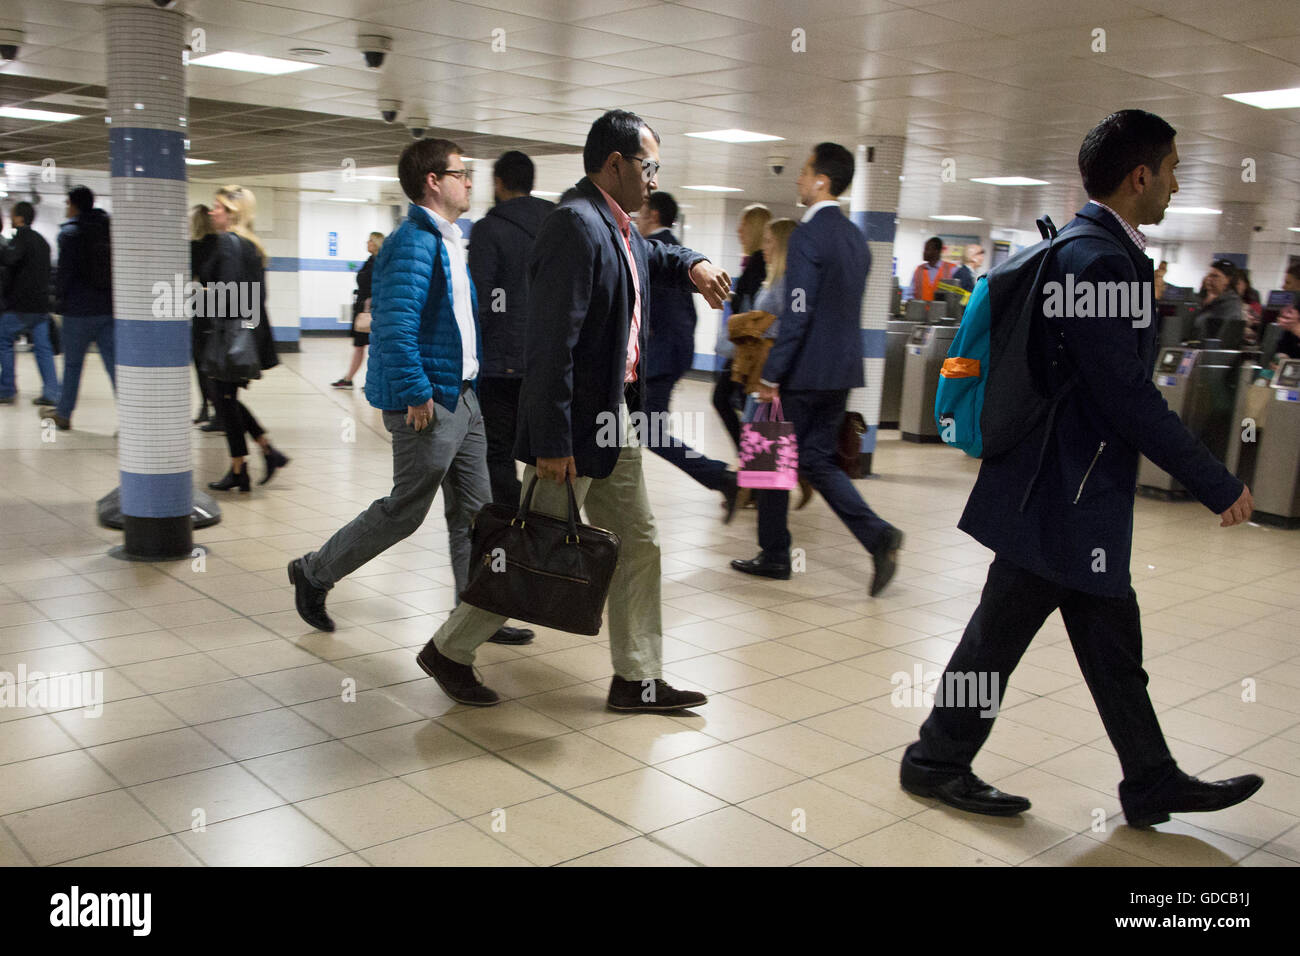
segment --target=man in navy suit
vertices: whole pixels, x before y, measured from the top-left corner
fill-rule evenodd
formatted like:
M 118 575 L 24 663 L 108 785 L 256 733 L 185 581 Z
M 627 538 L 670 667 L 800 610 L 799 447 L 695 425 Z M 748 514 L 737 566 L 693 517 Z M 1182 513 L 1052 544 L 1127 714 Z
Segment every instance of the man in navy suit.
M 1086 136 L 1078 157 L 1088 203 L 1060 235 L 1082 228 L 1090 233 L 1063 246 L 1044 270 L 1044 293 L 1058 282 L 1100 300 L 1102 286 L 1147 289 L 1146 295 L 1129 296 L 1129 307 L 1090 308 L 1040 309 L 1030 335 L 1029 359 L 1049 395 L 1068 387 L 1056 410 L 1013 450 L 983 461 L 959 527 L 996 553 L 978 606 L 937 687 L 933 710 L 901 761 L 901 785 L 909 792 L 973 812 L 1005 816 L 1030 808 L 1028 799 L 1003 793 L 971 773 L 971 762 L 990 732 L 1007 680 L 1045 619 L 1059 608 L 1081 670 L 1123 771 L 1118 795 L 1129 826 L 1145 827 L 1169 820 L 1169 813 L 1218 810 L 1248 799 L 1264 781 L 1254 774 L 1208 783 L 1183 774 L 1170 754 L 1146 689 L 1139 608 L 1129 573 L 1138 454 L 1144 454 L 1189 489 L 1227 527 L 1248 520 L 1253 504 L 1250 493 L 1179 420 L 1151 381 L 1158 338 L 1149 294 L 1155 275 L 1139 225 L 1160 222 L 1176 186 L 1175 130 L 1159 117 L 1140 110 L 1124 110 L 1106 118 Z
M 836 199 L 850 184 L 854 170 L 854 156 L 840 144 L 820 143 L 812 150 L 796 182 L 800 202 L 807 207 L 800 226 L 791 235 L 787 251 L 785 303 L 779 318 L 779 331 L 761 375 L 760 401 L 780 400 L 784 417 L 795 425 L 800 471 L 872 556 L 875 569 L 869 592 L 875 597 L 892 579 L 903 534 L 872 511 L 837 463 L 836 450 L 849 390 L 864 385 L 860 323 L 861 304 L 871 260 L 864 234 L 844 216 Z M 785 491 L 762 491 L 758 495 L 760 555 L 750 560 L 734 559 L 730 566 L 742 572 L 783 580 L 791 577 L 790 536 L 787 523 L 789 493 Z
M 728 522 L 734 514 L 737 495 L 736 475 L 721 461 L 705 457 L 669 434 L 667 423 L 671 394 L 676 383 L 691 367 L 694 356 L 694 340 L 697 315 L 692 293 L 671 284 L 660 284 L 652 281 L 653 312 L 648 315 L 644 407 L 648 420 L 649 435 L 642 435 L 642 443 L 705 487 L 722 493 Z M 671 230 L 677 219 L 678 205 L 670 193 L 654 191 L 638 214 L 637 228 L 647 240 L 676 246 L 680 243 Z
M 582 153 L 587 175 L 543 222 L 531 251 L 524 375 L 515 453 L 525 463 L 524 490 L 538 477 L 531 509 L 563 517 L 568 511 L 567 479 L 592 523 L 620 535 L 621 547 L 607 602 L 610 646 L 614 672 L 606 706 L 622 712 L 674 711 L 707 703 L 703 693 L 677 690 L 663 681 L 659 543 L 645 485 L 640 448 L 627 436 L 628 407 L 640 411 L 635 385 L 642 379 L 652 283 L 698 289 L 713 308 L 720 308 L 730 289 L 730 278 L 698 253 L 673 245 L 647 242 L 633 226 L 630 213 L 641 208 L 655 187 L 659 162 L 658 135 L 636 114 L 614 109 L 594 122 Z M 417 657 L 421 667 L 457 702 L 488 707 L 500 699 L 474 675 L 475 652 L 502 624 L 505 618 L 462 602 Z

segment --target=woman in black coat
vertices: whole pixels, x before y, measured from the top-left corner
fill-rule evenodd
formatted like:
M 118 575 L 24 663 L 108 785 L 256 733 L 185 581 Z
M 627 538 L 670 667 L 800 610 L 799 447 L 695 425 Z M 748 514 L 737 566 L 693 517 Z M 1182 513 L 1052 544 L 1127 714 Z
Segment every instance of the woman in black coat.
M 361 313 L 369 311 L 373 268 L 376 255 L 383 243 L 385 236 L 379 232 L 371 232 L 366 245 L 369 257 L 356 275 L 356 288 L 352 310 L 352 323 L 351 332 L 354 348 L 350 366 L 346 376 L 330 384 L 335 388 L 352 389 L 354 377 L 359 370 L 365 358 L 366 349 L 369 343 L 369 333 L 357 330 L 357 318 Z
M 250 332 L 256 355 L 248 355 L 244 363 L 232 366 L 228 348 L 206 348 L 203 367 L 212 382 L 214 404 L 224 427 L 231 458 L 231 467 L 222 479 L 208 484 L 213 490 L 251 490 L 246 461 L 245 431 L 261 446 L 267 470 L 260 484 L 268 482 L 276 470 L 288 464 L 290 460 L 271 445 L 264 429 L 238 396 L 238 390 L 278 363 L 265 306 L 265 251 L 251 230 L 256 201 L 250 189 L 229 185 L 218 190 L 209 215 L 218 239 L 198 278 L 212 293 L 204 304 L 217 304 L 215 313 L 208 316 L 214 328 L 208 344 L 233 341 Z M 228 290 L 223 296 L 218 289 Z

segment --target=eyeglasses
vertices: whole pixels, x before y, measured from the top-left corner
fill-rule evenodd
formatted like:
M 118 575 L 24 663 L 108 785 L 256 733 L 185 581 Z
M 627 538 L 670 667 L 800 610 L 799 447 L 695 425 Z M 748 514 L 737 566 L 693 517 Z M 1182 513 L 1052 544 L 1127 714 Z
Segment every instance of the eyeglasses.
M 630 157 L 623 154 L 625 159 L 635 162 L 640 162 L 643 181 L 648 182 L 652 181 L 656 176 L 662 165 L 657 161 L 646 158 L 633 156 Z
M 446 176 L 450 176 L 462 179 L 467 182 L 471 181 L 472 175 L 470 171 L 466 168 L 450 169 L 436 173 L 439 177 Z

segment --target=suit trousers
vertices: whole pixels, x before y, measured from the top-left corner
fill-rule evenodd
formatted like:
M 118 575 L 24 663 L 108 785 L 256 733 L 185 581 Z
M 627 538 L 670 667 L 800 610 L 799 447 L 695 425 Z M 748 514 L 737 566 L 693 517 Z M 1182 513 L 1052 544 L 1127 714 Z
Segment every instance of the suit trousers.
M 494 377 L 484 375 L 479 378 L 479 392 L 487 444 L 487 464 L 493 503 L 515 505 L 520 499 L 521 486 L 517 476 L 516 459 L 514 449 L 522 378 Z
M 848 390 L 782 390 L 780 397 L 783 416 L 794 424 L 798 445 L 799 470 L 802 477 L 810 483 L 867 551 L 873 553 L 884 543 L 892 526 L 873 512 L 837 462 L 838 437 L 847 402 Z M 787 524 L 789 491 L 759 491 L 757 495 L 759 544 L 766 557 L 788 562 L 791 540 Z
M 104 367 L 111 384 L 115 384 L 115 335 L 114 318 L 110 315 L 91 316 L 75 315 L 64 315 L 63 320 L 64 378 L 60 400 L 55 414 L 63 418 L 70 418 L 78 398 L 81 377 L 88 348 L 92 342 L 97 344 Z
M 662 677 L 661 571 L 658 536 L 645 485 L 641 448 L 623 447 L 613 472 L 606 478 L 577 477 L 572 484 L 579 507 L 584 508 L 590 523 L 618 534 L 622 542 L 607 601 L 608 626 L 611 658 L 615 675 L 627 680 L 653 679 Z M 461 602 L 430 640 L 443 655 L 459 663 L 473 665 L 477 648 L 506 623 L 508 618 Z M 568 496 L 564 485 L 548 481 L 539 481 L 531 503 L 531 510 L 564 518 L 568 512 Z M 529 464 L 522 479 L 525 492 L 537 470 Z
M 725 462 L 708 458 L 686 445 L 679 439 L 672 436 L 667 428 L 669 407 L 672 391 L 680 376 L 668 375 L 646 379 L 644 409 L 647 415 L 650 434 L 641 436 L 641 444 L 681 470 L 709 490 L 722 491 L 728 486 L 728 470 Z
M 464 384 L 454 413 L 435 403 L 434 421 L 421 432 L 405 422 L 405 412 L 383 411 L 383 423 L 392 436 L 393 489 L 331 537 L 319 550 L 306 556 L 304 575 L 312 586 L 326 589 L 420 528 L 440 487 L 442 491 L 452 565 L 457 595 L 466 586 L 470 553 L 470 526 L 475 515 L 490 499 L 483 420 L 475 392 Z
M 1000 703 L 1011 674 L 1047 617 L 1059 608 L 1077 660 L 1123 772 L 1120 794 L 1148 791 L 1176 769 L 1147 692 L 1148 677 L 1143 668 L 1140 612 L 1134 591 L 1123 597 L 1106 597 L 1067 588 L 1021 568 L 999 556 L 992 562 L 979 604 L 936 689 L 932 711 L 921 728 L 920 740 L 908 749 L 903 759 L 926 771 L 970 773 L 971 762 L 991 732 L 997 708 L 969 699 L 968 688 L 984 685 L 993 689 Z

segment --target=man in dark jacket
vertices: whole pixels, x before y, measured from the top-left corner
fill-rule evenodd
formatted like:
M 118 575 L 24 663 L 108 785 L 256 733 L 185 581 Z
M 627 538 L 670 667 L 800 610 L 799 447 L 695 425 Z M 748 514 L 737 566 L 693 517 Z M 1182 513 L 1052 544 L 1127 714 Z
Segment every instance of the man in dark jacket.
M 487 462 L 494 503 L 517 505 L 521 494 L 514 453 L 520 390 L 525 369 L 524 346 L 527 311 L 527 261 L 543 218 L 556 207 L 551 202 L 531 196 L 535 174 L 534 163 L 525 153 L 511 150 L 501 155 L 493 166 L 495 206 L 472 227 L 468 257 L 469 268 L 476 287 L 479 325 L 483 341 L 483 365 L 478 386 L 487 438 Z
M 538 478 L 531 510 L 563 517 L 569 512 L 567 480 L 592 523 L 620 535 L 621 546 L 608 597 L 609 637 L 614 673 L 606 706 L 622 712 L 672 711 L 706 704 L 704 694 L 674 689 L 662 679 L 662 649 L 660 549 L 645 484 L 640 448 L 627 439 L 628 404 L 624 392 L 644 374 L 645 321 L 650 309 L 652 280 L 697 288 L 716 309 L 730 290 L 728 277 L 693 250 L 646 241 L 632 225 L 630 213 L 639 209 L 655 186 L 659 162 L 658 137 L 636 114 L 614 109 L 594 122 L 584 147 L 585 178 L 578 183 L 574 196 L 545 219 L 530 257 L 526 361 L 516 453 L 525 462 L 524 485 Z M 486 706 L 498 703 L 499 696 L 480 682 L 472 669 L 477 650 L 504 618 L 462 602 L 419 654 L 420 665 L 457 702 Z
M 738 491 L 735 472 L 729 470 L 725 462 L 708 458 L 673 437 L 668 426 L 671 395 L 676 383 L 693 365 L 696 313 L 693 293 L 670 283 L 660 284 L 652 281 L 653 312 L 648 313 L 644 406 L 647 434 L 641 436 L 641 443 L 707 488 L 722 493 L 728 522 L 734 514 Z M 677 219 L 678 205 L 668 192 L 653 192 L 638 214 L 637 229 L 648 241 L 678 246 L 678 240 L 671 230 Z
M 1050 392 L 1077 376 L 1056 410 L 1013 450 L 984 461 L 959 527 L 995 552 L 981 600 L 937 687 L 933 709 L 901 763 L 903 789 L 965 810 L 992 815 L 1013 815 L 1030 807 L 1026 798 L 1002 793 L 971 773 L 971 762 L 989 734 L 1008 678 L 1045 619 L 1059 607 L 1073 648 L 1123 771 L 1118 796 L 1128 824 L 1141 827 L 1166 821 L 1170 813 L 1221 809 L 1247 799 L 1263 782 L 1254 774 L 1217 782 L 1201 782 L 1180 771 L 1167 747 L 1145 686 L 1139 608 L 1129 572 L 1138 455 L 1143 454 L 1178 479 L 1228 527 L 1249 519 L 1252 495 L 1180 422 L 1151 381 L 1157 340 L 1149 291 L 1129 297 L 1130 308 L 1065 308 L 1065 317 L 1049 318 L 1040 310 L 1031 337 L 1030 360 Z M 1065 230 L 1100 227 L 1100 235 L 1078 238 L 1062 248 L 1045 271 L 1044 283 L 1059 282 L 1099 300 L 1102 282 L 1149 290 L 1155 276 L 1138 225 L 1160 222 L 1176 185 L 1174 131 L 1163 119 L 1137 109 L 1107 116 L 1084 140 L 1078 162 L 1090 201 Z
M 109 216 L 102 210 L 94 207 L 94 193 L 87 186 L 76 186 L 68 192 L 66 211 L 68 219 L 62 226 L 58 239 L 59 255 L 56 274 L 57 294 L 63 317 L 64 379 L 61 399 L 52 417 L 59 430 L 70 429 L 70 417 L 76 405 L 86 352 L 92 341 L 96 344 L 111 384 L 115 384 L 115 345 L 111 277 Z
M 36 216 L 32 203 L 19 201 L 10 213 L 17 231 L 5 251 L 0 266 L 4 272 L 3 289 L 4 301 L 0 316 L 0 404 L 12 404 L 16 394 L 14 340 L 23 331 L 30 335 L 36 360 L 43 382 L 43 392 L 32 404 L 49 407 L 59 404 L 60 391 L 50 334 L 49 296 L 50 292 L 50 248 L 48 242 L 30 227 Z
M 813 148 L 796 182 L 800 200 L 807 208 L 801 224 L 790 236 L 787 253 L 785 295 L 777 339 L 768 355 L 761 377 L 759 401 L 781 400 L 783 415 L 794 424 L 801 473 L 873 558 L 874 571 L 869 591 L 875 597 L 892 579 L 903 533 L 873 512 L 837 462 L 838 437 L 850 389 L 864 385 L 860 322 L 861 304 L 872 259 L 864 233 L 843 214 L 836 198 L 850 185 L 854 171 L 854 156 L 840 144 L 822 143 Z M 790 536 L 787 524 L 789 492 L 764 490 L 758 494 L 760 554 L 752 559 L 733 559 L 731 567 L 745 573 L 784 580 L 791 575 Z

